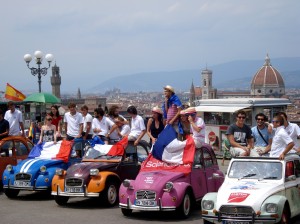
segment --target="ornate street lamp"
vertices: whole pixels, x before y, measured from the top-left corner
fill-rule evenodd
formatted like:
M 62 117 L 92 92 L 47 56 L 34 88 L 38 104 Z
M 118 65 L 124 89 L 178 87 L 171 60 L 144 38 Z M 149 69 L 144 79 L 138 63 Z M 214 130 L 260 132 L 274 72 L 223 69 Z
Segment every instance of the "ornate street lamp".
M 47 54 L 45 57 L 49 65 L 48 67 L 41 68 L 41 66 L 43 58 L 43 53 L 40 51 L 35 51 L 34 54 L 35 60 L 38 67 L 39 68 L 29 67 L 29 64 L 32 59 L 32 57 L 30 54 L 26 54 L 24 55 L 24 59 L 27 64 L 27 67 L 31 70 L 31 74 L 34 76 L 38 75 L 39 92 L 41 92 L 41 75 L 45 76 L 47 73 L 48 68 L 50 68 L 51 63 L 53 60 L 53 55 L 51 54 Z

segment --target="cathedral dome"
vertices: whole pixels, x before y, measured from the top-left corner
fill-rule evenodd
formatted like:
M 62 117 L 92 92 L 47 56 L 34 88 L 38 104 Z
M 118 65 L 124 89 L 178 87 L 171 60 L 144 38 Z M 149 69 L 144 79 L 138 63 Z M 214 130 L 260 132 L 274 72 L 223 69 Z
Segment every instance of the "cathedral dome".
M 285 94 L 285 86 L 284 81 L 280 73 L 271 65 L 269 56 L 267 55 L 265 59 L 265 63 L 264 64 L 257 72 L 254 76 L 251 83 L 251 95 L 255 96 L 268 97 L 268 96 L 275 97 L 280 97 Z

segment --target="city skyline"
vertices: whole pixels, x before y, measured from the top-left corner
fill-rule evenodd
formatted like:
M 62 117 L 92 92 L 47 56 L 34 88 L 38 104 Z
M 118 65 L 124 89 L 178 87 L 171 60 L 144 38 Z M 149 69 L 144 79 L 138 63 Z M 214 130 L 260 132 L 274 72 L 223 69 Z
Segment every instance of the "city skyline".
M 4 90 L 7 82 L 21 90 L 38 90 L 37 79 L 31 75 L 23 59 L 24 55 L 28 53 L 33 54 L 35 50 L 40 50 L 45 54 L 50 53 L 54 54 L 54 61 L 61 69 L 62 83 L 61 87 L 62 92 L 93 87 L 94 83 L 99 83 L 113 77 L 142 72 L 169 71 L 188 69 L 201 69 L 205 67 L 236 60 L 261 60 L 268 52 L 272 58 L 285 57 L 298 57 L 300 48 L 299 42 L 300 36 L 300 20 L 297 16 L 297 10 L 300 5 L 299 0 L 266 2 L 258 0 L 243 2 L 237 0 L 221 1 L 139 1 L 133 0 L 125 1 L 90 1 L 86 2 L 78 1 L 59 1 L 55 0 L 50 2 L 46 1 L 30 5 L 23 1 L 11 2 L 3 2 L 1 17 L 4 22 L 0 24 L 2 32 L 0 45 L 2 50 L 0 58 L 1 71 L 0 76 L 3 82 L 0 90 Z M 51 73 L 50 68 L 47 75 L 42 77 L 42 91 L 51 91 L 50 79 Z

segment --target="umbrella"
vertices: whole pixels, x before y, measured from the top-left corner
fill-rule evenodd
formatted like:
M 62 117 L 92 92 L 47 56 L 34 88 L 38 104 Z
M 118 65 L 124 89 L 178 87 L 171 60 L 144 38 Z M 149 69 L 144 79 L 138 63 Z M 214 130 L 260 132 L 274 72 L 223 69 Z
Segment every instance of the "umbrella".
M 23 101 L 24 102 L 28 102 L 45 103 L 59 103 L 62 101 L 54 95 L 49 93 L 35 93 L 26 97 Z

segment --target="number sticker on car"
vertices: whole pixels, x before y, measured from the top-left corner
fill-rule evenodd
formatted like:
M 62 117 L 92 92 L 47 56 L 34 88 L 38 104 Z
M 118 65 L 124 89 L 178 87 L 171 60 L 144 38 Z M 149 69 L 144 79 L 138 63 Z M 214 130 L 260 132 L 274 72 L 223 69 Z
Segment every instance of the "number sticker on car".
M 30 187 L 31 185 L 31 183 L 27 181 L 16 181 L 18 180 L 14 181 L 14 185 L 18 187 Z
M 73 193 L 82 193 L 83 191 L 83 189 L 82 188 L 70 187 L 66 187 L 65 190 L 66 192 Z
M 146 206 L 153 207 L 157 205 L 156 202 L 157 201 L 151 200 L 136 200 L 135 205 L 140 206 Z

